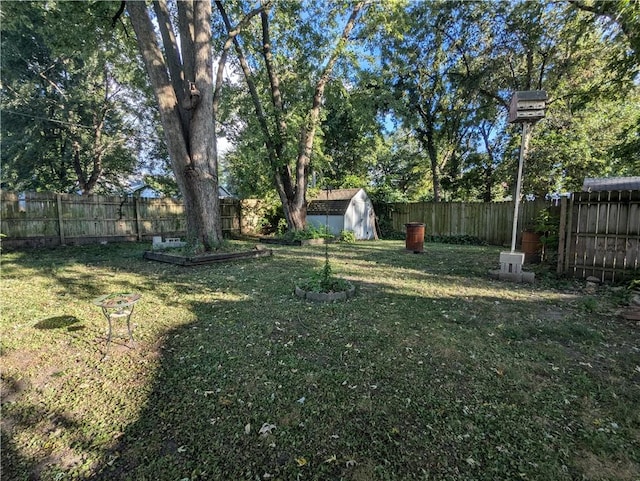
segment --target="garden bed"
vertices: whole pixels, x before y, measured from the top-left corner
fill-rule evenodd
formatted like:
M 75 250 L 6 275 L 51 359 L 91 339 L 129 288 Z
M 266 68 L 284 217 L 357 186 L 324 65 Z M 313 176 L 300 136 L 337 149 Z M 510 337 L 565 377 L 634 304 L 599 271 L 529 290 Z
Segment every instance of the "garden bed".
M 335 242 L 335 239 L 319 238 L 296 240 L 291 240 L 283 239 L 272 237 L 261 237 L 260 240 L 261 243 L 269 244 L 282 245 L 300 246 L 313 245 L 322 245 Z
M 272 255 L 271 249 L 256 249 L 249 251 L 218 253 L 214 253 L 189 256 L 166 252 L 150 251 L 145 251 L 143 255 L 145 259 L 174 264 L 185 266 L 192 266 L 231 261 L 242 259 L 263 257 Z

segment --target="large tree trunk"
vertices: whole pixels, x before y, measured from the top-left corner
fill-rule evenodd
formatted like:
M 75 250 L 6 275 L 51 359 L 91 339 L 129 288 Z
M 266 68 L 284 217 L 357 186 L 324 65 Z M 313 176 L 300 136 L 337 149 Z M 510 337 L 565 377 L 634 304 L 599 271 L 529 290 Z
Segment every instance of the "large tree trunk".
M 271 0 L 261 0 L 262 39 L 262 52 L 270 85 L 270 94 L 274 112 L 273 133 L 270 126 L 253 78 L 253 75 L 242 48 L 234 35 L 233 41 L 251 96 L 259 123 L 263 132 L 275 188 L 283 205 L 283 209 L 289 230 L 301 230 L 305 228 L 307 210 L 306 193 L 309 163 L 326 85 L 337 60 L 342 53 L 361 11 L 367 4 L 366 0 L 359 1 L 354 7 L 315 87 L 314 94 L 306 123 L 299 134 L 299 141 L 295 166 L 291 165 L 294 159 L 284 158 L 284 140 L 288 137 L 280 81 L 272 57 L 268 10 L 271 6 Z M 221 1 L 217 0 L 216 4 L 221 14 L 229 35 L 234 31 Z
M 222 240 L 218 192 L 216 139 L 213 106 L 213 81 L 210 26 L 211 2 L 185 2 L 179 10 L 183 18 L 180 26 L 189 30 L 180 34 L 182 51 L 175 44 L 165 45 L 166 60 L 156 38 L 153 26 L 144 2 L 133 1 L 126 4 L 139 46 L 158 104 L 172 167 L 180 190 L 183 195 L 187 225 L 187 240 L 193 244 L 202 244 L 205 250 L 210 250 Z M 175 42 L 168 16 L 161 19 L 165 42 Z M 156 11 L 167 11 L 164 2 L 160 1 L 160 8 Z M 172 81 L 169 75 L 167 64 L 171 66 Z M 180 84 L 183 77 L 186 84 Z M 182 62 L 177 55 L 182 54 Z M 182 64 L 182 70 L 177 69 Z
M 417 131 L 419 140 L 427 152 L 429 158 L 431 177 L 432 178 L 434 202 L 440 202 L 441 198 L 440 187 L 440 180 L 438 156 L 437 148 L 435 142 L 434 124 L 430 115 L 422 118 L 425 119 L 425 128 L 418 128 Z
M 295 230 L 305 229 L 306 221 L 307 206 L 306 197 L 306 190 L 308 182 L 308 173 L 314 139 L 318 124 L 326 86 L 329 80 L 335 64 L 343 50 L 356 23 L 357 18 L 361 10 L 365 5 L 366 1 L 360 1 L 354 7 L 339 39 L 316 85 L 311 108 L 308 115 L 307 125 L 303 127 L 300 138 L 296 163 L 295 182 L 295 189 L 293 197 L 288 197 L 291 216 L 287 218 L 289 228 Z

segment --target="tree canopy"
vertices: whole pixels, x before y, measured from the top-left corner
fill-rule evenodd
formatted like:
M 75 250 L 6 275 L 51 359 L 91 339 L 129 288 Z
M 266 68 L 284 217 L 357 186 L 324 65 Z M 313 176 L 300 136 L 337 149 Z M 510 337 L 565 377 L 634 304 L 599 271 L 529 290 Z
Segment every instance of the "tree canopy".
M 349 1 L 321 2 L 290 0 L 171 2 L 157 0 L 147 9 L 142 2 L 126 2 L 132 28 L 122 15 L 113 27 L 118 2 L 3 2 L 2 7 L 2 184 L 4 188 L 92 192 L 115 190 L 130 176 L 157 173 L 168 162 L 179 191 L 195 215 L 190 224 L 197 239 L 218 239 L 210 215 L 220 161 L 224 178 L 241 196 L 276 196 L 282 204 L 291 230 L 304 227 L 307 189 L 311 186 L 366 187 L 381 199 L 498 200 L 513 194 L 520 135 L 518 127 L 507 123 L 507 107 L 513 91 L 542 89 L 548 93 L 547 116 L 535 126 L 525 169 L 524 192 L 541 196 L 551 192 L 579 189 L 585 176 L 640 175 L 640 109 L 639 58 L 640 4 L 637 0 L 545 2 L 390 1 L 386 2 Z M 231 149 L 219 154 L 216 137 L 228 139 Z M 155 114 L 163 121 L 151 134 L 148 128 Z M 157 107 L 149 105 L 149 83 L 155 92 Z M 143 82 L 140 57 L 152 75 Z M 196 20 L 195 12 L 205 3 L 208 10 Z M 144 140 L 165 137 L 164 146 Z M 134 53 L 134 31 L 142 54 Z M 80 29 L 90 29 L 95 35 L 77 35 Z M 196 49 L 196 30 L 204 35 Z
M 48 190 L 88 194 L 96 192 L 116 192 L 127 186 L 127 178 L 138 170 L 137 156 L 149 146 L 150 112 L 142 79 L 140 64 L 136 62 L 135 45 L 122 34 L 111 28 L 112 3 L 58 2 L 7 2 L 2 4 L 2 87 L 0 91 L 2 103 L 2 183 L 4 187 L 19 190 Z M 85 35 L 88 29 L 93 35 Z

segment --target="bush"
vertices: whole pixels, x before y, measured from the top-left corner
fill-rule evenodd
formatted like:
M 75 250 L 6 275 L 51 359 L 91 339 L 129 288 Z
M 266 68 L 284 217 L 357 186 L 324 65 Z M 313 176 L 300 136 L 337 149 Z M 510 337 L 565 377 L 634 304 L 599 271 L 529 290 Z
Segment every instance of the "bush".
M 344 279 L 336 277 L 333 274 L 331 266 L 328 258 L 326 258 L 322 271 L 314 272 L 310 278 L 300 284 L 297 286 L 306 291 L 313 292 L 319 292 L 324 293 L 346 291 L 352 287 L 352 284 L 348 281 Z
M 260 233 L 264 235 L 270 235 L 274 234 L 279 235 L 283 234 L 287 230 L 287 225 L 282 206 L 280 205 L 271 205 L 266 211 L 260 220 L 258 225 Z
M 309 239 L 332 238 L 333 236 L 326 225 L 318 226 L 318 227 L 311 225 L 307 225 L 304 230 L 289 231 L 284 233 L 280 236 L 283 240 L 292 242 L 304 240 Z
M 350 244 L 354 244 L 356 241 L 356 237 L 354 232 L 352 231 L 346 230 L 342 230 L 340 234 L 340 241 L 346 243 Z

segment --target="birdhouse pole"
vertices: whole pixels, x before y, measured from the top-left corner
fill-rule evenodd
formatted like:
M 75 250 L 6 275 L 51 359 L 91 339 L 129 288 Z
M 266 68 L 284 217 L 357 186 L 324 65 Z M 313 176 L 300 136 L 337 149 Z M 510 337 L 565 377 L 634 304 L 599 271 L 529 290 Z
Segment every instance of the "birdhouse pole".
M 511 243 L 511 253 L 515 252 L 519 211 L 521 192 L 522 186 L 523 166 L 526 153 L 528 146 L 531 129 L 531 122 L 522 122 L 522 133 L 521 146 L 519 156 L 519 162 L 517 178 L 516 189 L 514 196 L 514 212 Z
M 500 270 L 497 275 L 500 279 L 518 282 L 532 282 L 535 274 L 522 272 L 525 257 L 524 253 L 515 251 L 518 226 L 518 221 L 523 173 L 523 168 L 533 124 L 544 117 L 547 97 L 546 92 L 542 91 L 515 92 L 511 100 L 509 112 L 509 123 L 522 123 L 522 136 L 518 168 L 516 187 L 514 194 L 514 212 L 510 252 L 500 252 Z
M 509 118 L 509 123 L 522 123 L 522 136 L 519 160 L 516 188 L 514 196 L 514 213 L 511 244 L 511 253 L 515 252 L 520 199 L 522 186 L 523 167 L 528 147 L 530 135 L 533 124 L 545 116 L 545 112 L 547 96 L 546 92 L 542 91 L 519 91 L 514 93 L 510 103 Z

